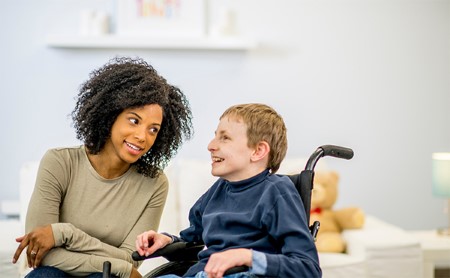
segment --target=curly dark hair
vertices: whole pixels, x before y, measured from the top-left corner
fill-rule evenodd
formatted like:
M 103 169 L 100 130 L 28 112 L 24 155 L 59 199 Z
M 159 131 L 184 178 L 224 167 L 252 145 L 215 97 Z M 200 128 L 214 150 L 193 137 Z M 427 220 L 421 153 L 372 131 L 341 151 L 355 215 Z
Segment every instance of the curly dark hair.
M 188 140 L 193 136 L 192 115 L 189 103 L 186 97 L 179 88 L 169 84 L 153 67 L 140 58 L 115 57 L 99 69 L 93 71 L 87 81 L 81 85 L 76 105 L 72 113 L 72 117 L 76 131 L 77 139 L 82 140 L 90 154 L 98 154 L 103 148 L 106 142 L 110 138 L 112 126 L 119 114 L 126 109 L 140 107 L 150 104 L 159 104 L 163 110 L 163 119 L 160 131 L 151 149 L 133 164 L 137 166 L 138 172 L 148 177 L 157 177 L 176 153 L 184 140 Z

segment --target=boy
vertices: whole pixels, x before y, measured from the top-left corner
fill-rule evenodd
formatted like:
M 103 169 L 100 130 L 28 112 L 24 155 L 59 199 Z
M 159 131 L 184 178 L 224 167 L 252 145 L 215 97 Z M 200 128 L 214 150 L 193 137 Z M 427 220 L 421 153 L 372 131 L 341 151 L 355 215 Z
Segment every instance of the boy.
M 230 107 L 222 115 L 214 137 L 208 146 L 212 161 L 211 174 L 220 178 L 212 186 L 192 207 L 189 214 L 190 226 L 181 232 L 179 237 L 149 231 L 139 235 L 136 241 L 136 248 L 140 255 L 148 255 L 174 241 L 201 242 L 208 247 L 199 253 L 199 262 L 192 266 L 184 276 L 189 277 L 222 277 L 225 271 L 230 268 L 244 265 L 249 267 L 249 271 L 228 277 L 256 277 L 256 275 L 278 277 L 321 277 L 317 251 L 310 233 L 301 199 L 293 184 L 288 177 L 275 175 L 286 153 L 287 147 L 286 127 L 282 118 L 269 106 L 262 104 L 243 104 Z

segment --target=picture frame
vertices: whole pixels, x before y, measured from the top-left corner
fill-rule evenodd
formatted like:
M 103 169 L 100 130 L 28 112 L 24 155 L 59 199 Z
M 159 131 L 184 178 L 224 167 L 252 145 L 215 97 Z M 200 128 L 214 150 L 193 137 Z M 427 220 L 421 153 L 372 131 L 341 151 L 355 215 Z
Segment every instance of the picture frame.
M 117 34 L 123 36 L 141 36 L 168 38 L 197 38 L 204 37 L 206 33 L 206 15 L 205 0 L 117 0 Z

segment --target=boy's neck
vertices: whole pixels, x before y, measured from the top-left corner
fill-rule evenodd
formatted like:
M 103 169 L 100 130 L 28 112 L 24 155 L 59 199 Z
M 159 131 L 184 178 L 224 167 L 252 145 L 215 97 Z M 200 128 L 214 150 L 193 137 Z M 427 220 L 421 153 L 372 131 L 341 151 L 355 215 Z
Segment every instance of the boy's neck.
M 228 179 L 226 177 L 222 177 L 224 178 L 231 182 L 237 182 L 245 180 L 253 177 L 259 174 L 265 170 L 267 169 L 266 164 L 262 164 L 256 163 L 258 164 L 250 164 L 250 165 L 245 171 L 241 172 L 241 174 L 239 177 Z

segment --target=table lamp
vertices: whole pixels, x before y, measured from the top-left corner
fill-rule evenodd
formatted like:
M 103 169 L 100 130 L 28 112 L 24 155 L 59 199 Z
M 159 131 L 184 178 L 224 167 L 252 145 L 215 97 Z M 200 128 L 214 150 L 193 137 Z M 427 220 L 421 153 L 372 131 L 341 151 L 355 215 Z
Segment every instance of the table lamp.
M 433 194 L 434 196 L 448 198 L 447 212 L 448 216 L 448 222 L 449 226 L 450 226 L 450 153 L 432 153 L 432 182 Z M 450 235 L 450 227 L 448 227 L 438 229 L 438 233 L 444 235 Z

